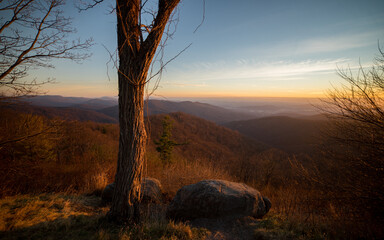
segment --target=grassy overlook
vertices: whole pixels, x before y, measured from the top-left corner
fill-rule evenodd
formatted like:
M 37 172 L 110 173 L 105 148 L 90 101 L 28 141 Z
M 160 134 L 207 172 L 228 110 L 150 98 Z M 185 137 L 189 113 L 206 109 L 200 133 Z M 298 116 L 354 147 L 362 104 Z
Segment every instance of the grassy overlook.
M 17 134 L 17 130 L 34 132 L 47 126 L 53 126 L 49 132 L 1 149 L 1 183 L 2 235 L 9 239 L 31 235 L 35 240 L 45 236 L 52 239 L 59 234 L 64 239 L 194 239 L 214 236 L 205 227 L 196 228 L 180 223 L 170 222 L 164 218 L 165 205 L 159 207 L 146 213 L 143 225 L 127 228 L 122 228 L 110 225 L 103 220 L 108 207 L 101 205 L 100 196 L 102 189 L 113 180 L 117 153 L 118 125 L 110 123 L 79 122 L 28 114 L 8 109 L 2 109 L 2 123 L 10 127 L 2 129 L 3 134 Z M 148 143 L 145 171 L 146 175 L 161 180 L 165 193 L 165 204 L 169 201 L 180 187 L 205 179 L 220 179 L 243 182 L 257 189 L 270 198 L 273 206 L 265 218 L 259 221 L 244 219 L 232 226 L 230 234 L 241 231 L 256 239 L 285 239 L 290 238 L 313 239 L 329 239 L 360 236 L 369 237 L 379 233 L 367 215 L 364 223 L 354 217 L 353 203 L 340 201 L 334 197 L 334 193 L 307 180 L 300 170 L 291 162 L 295 159 L 306 166 L 320 160 L 320 156 L 288 153 L 244 136 L 237 132 L 185 113 L 173 113 L 169 115 L 173 125 L 172 130 L 173 139 L 178 142 L 187 142 L 187 144 L 175 147 L 171 164 L 163 166 L 152 139 L 158 139 L 161 132 L 161 123 L 165 115 L 154 115 L 149 117 L 147 127 L 151 137 Z

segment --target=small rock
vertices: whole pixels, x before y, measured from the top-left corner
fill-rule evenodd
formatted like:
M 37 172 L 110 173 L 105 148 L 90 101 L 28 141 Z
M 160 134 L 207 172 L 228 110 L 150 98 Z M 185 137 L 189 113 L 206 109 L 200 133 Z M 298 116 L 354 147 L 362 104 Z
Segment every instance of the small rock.
M 102 198 L 103 203 L 108 203 L 112 201 L 113 193 L 115 187 L 115 183 L 114 182 L 110 184 L 105 187 L 101 195 L 101 200 Z
M 153 202 L 158 203 L 162 201 L 162 190 L 160 181 L 154 178 L 148 178 L 150 177 L 146 178 L 143 178 L 142 185 L 141 184 L 142 190 L 142 202 Z M 115 183 L 110 183 L 112 184 L 107 185 L 103 191 L 101 196 L 102 200 L 104 203 L 108 203 L 112 201 L 113 193 L 115 187 Z
M 160 181 L 158 179 L 152 178 L 146 177 L 148 178 L 144 178 L 142 184 L 142 201 L 147 202 L 154 202 L 158 203 L 162 202 L 162 189 Z

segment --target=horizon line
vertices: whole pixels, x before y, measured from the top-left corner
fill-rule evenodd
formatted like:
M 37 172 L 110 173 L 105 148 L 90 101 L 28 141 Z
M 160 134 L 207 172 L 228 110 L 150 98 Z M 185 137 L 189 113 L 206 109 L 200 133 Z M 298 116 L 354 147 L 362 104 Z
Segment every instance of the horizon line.
M 323 95 L 321 96 L 151 96 L 143 98 L 146 99 L 165 99 L 163 100 L 172 99 L 322 99 L 327 97 Z M 27 97 L 52 96 L 65 97 L 72 98 L 70 97 L 77 98 L 87 98 L 91 99 L 110 98 L 114 98 L 118 99 L 118 96 L 107 96 L 109 95 L 101 96 L 86 96 L 59 94 L 38 94 L 40 95 L 26 96 Z

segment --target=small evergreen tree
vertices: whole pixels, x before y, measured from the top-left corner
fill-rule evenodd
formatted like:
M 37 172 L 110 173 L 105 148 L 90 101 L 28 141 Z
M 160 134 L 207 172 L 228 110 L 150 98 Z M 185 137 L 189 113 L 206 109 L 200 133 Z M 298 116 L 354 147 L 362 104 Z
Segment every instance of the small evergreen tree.
M 157 141 L 155 140 L 154 142 L 157 146 L 156 150 L 159 152 L 161 161 L 164 165 L 172 163 L 171 162 L 173 148 L 174 146 L 181 145 L 172 140 L 172 134 L 171 132 L 172 128 L 172 124 L 171 120 L 169 116 L 165 116 L 162 122 L 163 127 L 163 131 L 161 136 L 159 140 Z

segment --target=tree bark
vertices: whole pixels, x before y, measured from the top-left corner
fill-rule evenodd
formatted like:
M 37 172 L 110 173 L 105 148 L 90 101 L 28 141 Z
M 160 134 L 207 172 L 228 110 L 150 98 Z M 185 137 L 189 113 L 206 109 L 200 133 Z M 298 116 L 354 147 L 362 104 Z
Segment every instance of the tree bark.
M 144 85 L 135 86 L 124 80 L 120 81 L 119 75 L 119 112 L 120 132 L 118 162 L 115 180 L 116 185 L 113 198 L 112 206 L 110 211 L 118 222 L 123 222 L 130 219 L 135 221 L 139 221 L 139 213 L 138 206 L 140 199 L 140 190 L 145 152 L 145 148 L 147 136 L 145 130 L 143 110 L 144 108 Z
M 116 4 L 119 65 L 118 75 L 119 93 L 119 121 L 120 125 L 119 148 L 117 170 L 115 178 L 115 187 L 109 217 L 113 220 L 120 222 L 134 221 L 138 221 L 140 217 L 139 206 L 141 191 L 141 185 L 147 135 L 146 134 L 144 122 L 144 89 L 147 78 L 148 69 L 149 69 L 157 48 L 161 40 L 165 27 L 172 12 L 181 0 L 159 0 L 158 11 L 153 25 L 144 41 L 139 22 L 141 7 L 140 8 L 141 0 L 117 0 Z

